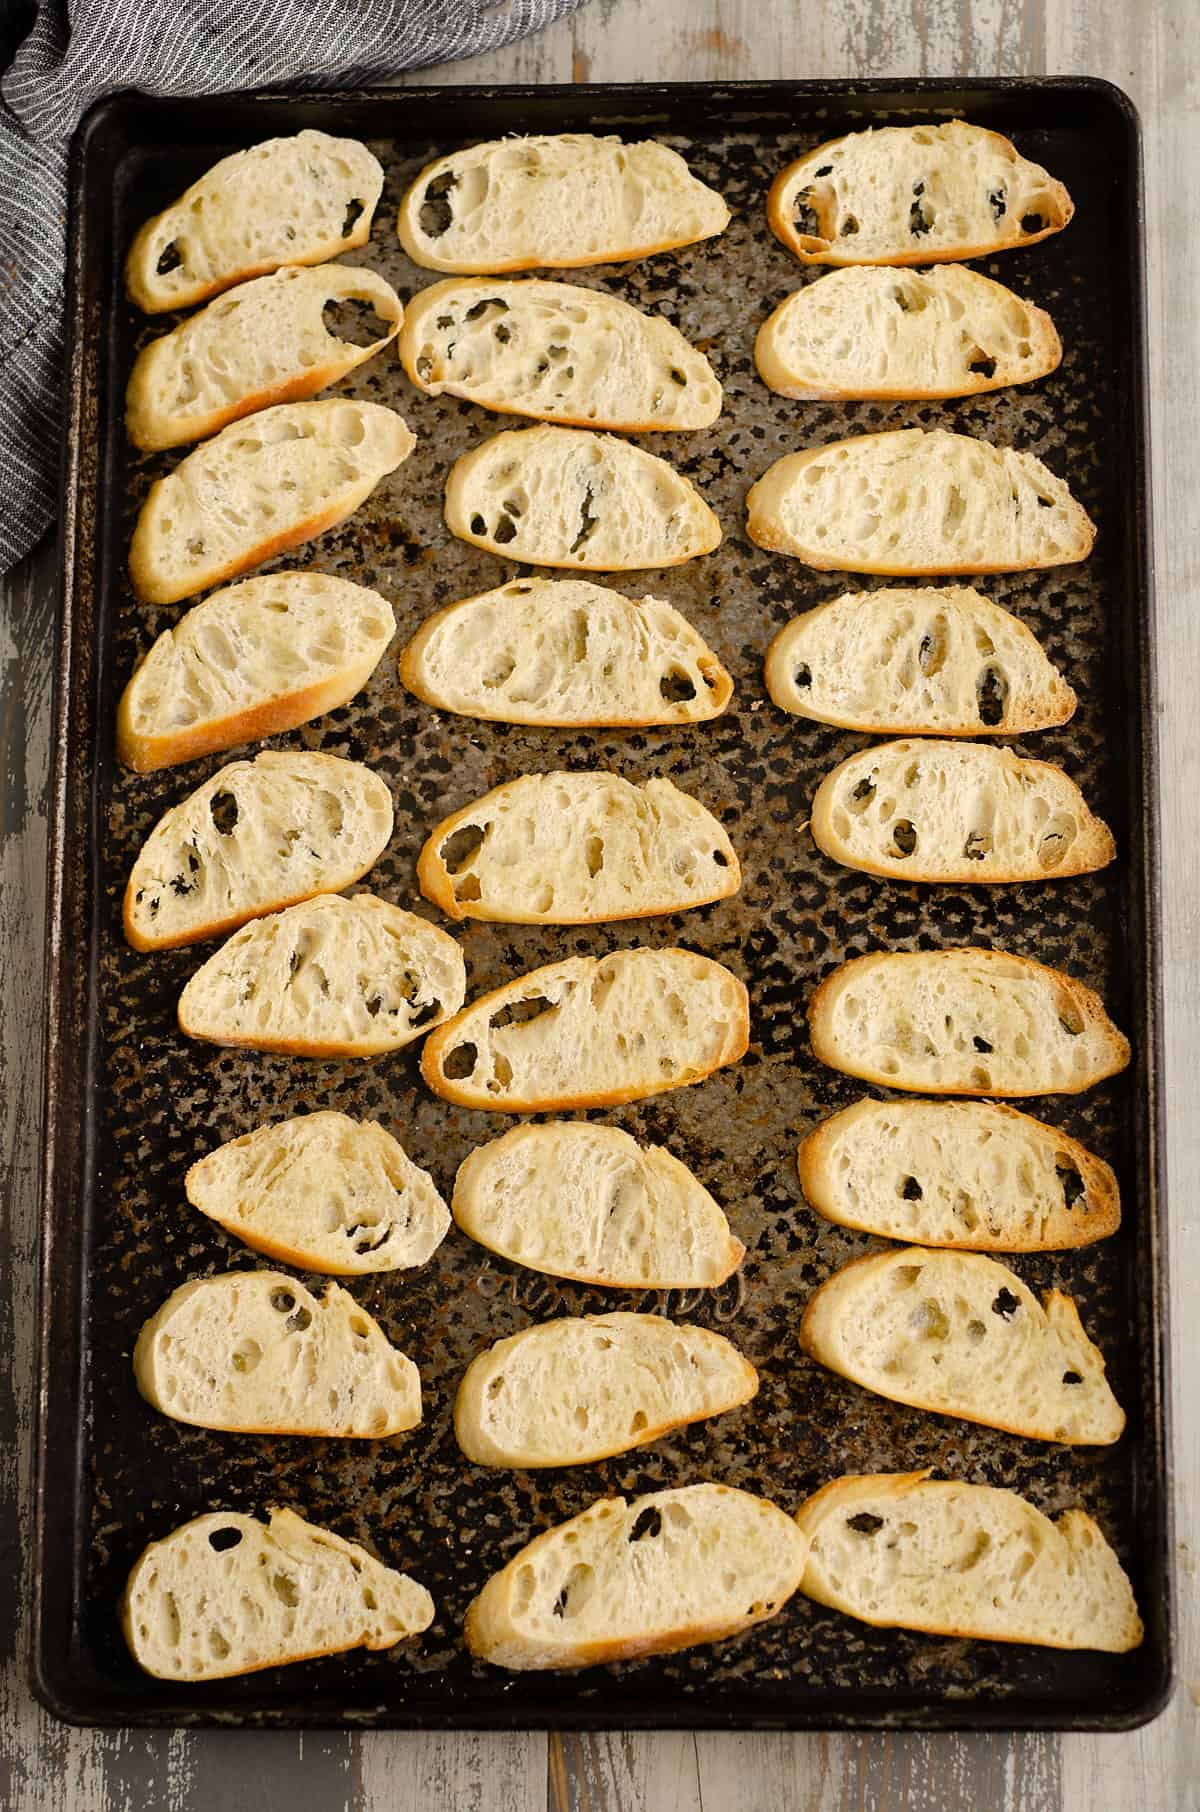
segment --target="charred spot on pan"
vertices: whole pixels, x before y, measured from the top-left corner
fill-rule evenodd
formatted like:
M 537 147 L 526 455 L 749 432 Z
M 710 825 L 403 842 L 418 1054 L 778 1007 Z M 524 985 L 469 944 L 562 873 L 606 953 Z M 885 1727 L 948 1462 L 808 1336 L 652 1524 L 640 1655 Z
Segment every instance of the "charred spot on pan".
M 453 220 L 453 209 L 448 197 L 453 188 L 457 185 L 457 177 L 451 172 L 446 172 L 430 181 L 426 186 L 419 211 L 419 221 L 423 232 L 430 238 L 438 238 L 448 230 Z

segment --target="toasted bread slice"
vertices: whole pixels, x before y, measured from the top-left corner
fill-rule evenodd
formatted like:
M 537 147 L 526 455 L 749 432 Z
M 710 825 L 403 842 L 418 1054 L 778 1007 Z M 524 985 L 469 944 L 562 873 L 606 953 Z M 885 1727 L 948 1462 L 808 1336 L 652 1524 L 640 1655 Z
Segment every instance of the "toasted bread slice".
M 568 728 L 693 724 L 725 711 L 733 692 L 731 677 L 694 627 L 668 603 L 650 596 L 635 600 L 587 580 L 553 580 L 533 576 L 449 605 L 426 620 L 400 658 L 400 679 L 411 692 L 435 707 L 489 720 Z
M 733 1236 L 721 1207 L 690 1170 L 662 1146 L 643 1146 L 619 1128 L 578 1122 L 521 1125 L 473 1150 L 459 1168 L 451 1201 L 455 1221 L 472 1239 L 505 1258 L 542 1272 L 608 1288 L 681 1289 L 717 1287 L 735 1272 L 745 1255 L 745 1247 Z
M 772 390 L 795 399 L 938 399 L 969 395 L 1036 380 L 1053 371 L 1061 361 L 1062 345 L 1050 316 L 1000 284 L 963 266 L 949 265 L 922 272 L 864 268 L 835 271 L 785 298 L 757 331 L 754 357 L 760 376 Z
M 417 1366 L 390 1344 L 379 1325 L 338 1284 L 329 1283 L 320 1299 L 286 1274 L 268 1271 L 237 1271 L 193 1281 L 178 1288 L 139 1332 L 132 1362 L 139 1391 L 153 1406 L 174 1419 L 197 1426 L 253 1434 L 380 1438 L 413 1428 L 421 1421 L 421 1387 Z
M 179 1027 L 186 1035 L 216 1044 L 315 1057 L 368 1057 L 398 1050 L 456 1011 L 465 996 L 465 960 L 455 940 L 428 922 L 368 893 L 347 898 L 325 894 L 243 926 L 194 974 L 181 995 L 178 1008 Z
M 908 735 L 1015 735 L 1066 722 L 1076 710 L 1076 695 L 1020 620 L 970 587 L 898 587 L 866 593 L 847 593 L 792 620 L 774 637 L 765 662 L 766 686 L 774 702 L 786 711 L 850 729 Z
M 456 536 L 510 560 L 545 566 L 607 571 L 673 566 L 713 550 L 721 540 L 720 523 L 687 478 L 661 459 L 617 438 L 553 425 L 500 432 L 458 459 L 451 469 L 445 495 L 445 522 Z
M 806 1200 L 828 1220 L 866 1232 L 908 1242 L 973 1250 L 1038 1251 L 1078 1247 L 1113 1234 L 1121 1221 L 1117 1179 L 1109 1165 L 1062 1132 L 1010 1107 L 988 1102 L 884 1101 L 866 1098 L 822 1121 L 800 1145 L 797 1164 Z
M 1109 1018 L 1098 995 L 1069 975 L 1007 952 L 968 947 L 931 952 L 876 952 L 845 962 L 825 979 L 810 1000 L 808 1014 L 814 1055 L 831 1067 L 885 1086 L 933 1094 L 1013 1096 L 1079 1092 L 1122 1070 L 1130 1060 L 1130 1045 Z
M 1126 1652 L 1142 1643 L 1143 1629 L 1129 1581 L 1096 1523 L 1080 1509 L 1066 1510 L 1054 1523 L 1015 1492 L 956 1481 L 937 1481 L 921 1472 L 842 1477 L 823 1487 L 802 1505 L 795 1520 L 811 1542 L 801 1590 L 806 1596 L 874 1626 L 916 1629 L 953 1637 L 1031 1643 L 1057 1648 Z
M 1033 455 L 944 430 L 909 428 L 859 436 L 785 456 L 773 464 L 751 489 L 747 498 L 749 535 L 759 546 L 798 557 L 812 567 L 901 576 L 978 574 L 1039 569 L 1082 561 L 1091 553 L 1096 528 L 1061 480 Z
M 722 389 L 707 359 L 665 317 L 648 315 L 615 296 L 573 284 L 524 279 L 506 281 L 490 278 L 450 279 L 424 289 L 411 299 L 398 351 L 409 379 L 420 389 L 436 396 L 447 392 L 497 412 L 572 425 L 635 432 L 707 428 L 719 417 Z
M 225 935 L 252 919 L 321 893 L 341 891 L 365 874 L 386 846 L 393 828 L 392 798 L 387 784 L 366 765 L 319 753 L 268 750 L 252 760 L 229 763 L 161 818 L 137 856 L 123 900 L 126 939 L 139 951 L 166 948 Z
M 450 154 L 424 167 L 406 193 L 399 212 L 398 233 L 403 248 L 419 266 L 464 274 L 623 262 L 718 235 L 728 223 L 730 213 L 721 196 L 694 177 L 680 154 L 655 141 L 626 144 L 617 138 L 580 133 L 495 139 Z
M 719 1067 L 738 1061 L 748 1047 L 749 1007 L 745 984 L 719 964 L 690 950 L 668 949 L 619 949 L 602 958 L 576 957 L 543 966 L 477 999 L 427 1040 L 421 1056 L 422 1074 L 433 1092 L 461 1105 L 517 1113 L 620 1104 L 700 1081 Z
M 266 1524 L 232 1511 L 199 1516 L 146 1547 L 130 1572 L 121 1603 L 121 1625 L 133 1658 L 146 1673 L 172 1681 L 202 1681 L 232 1676 L 359 1648 L 386 1649 L 428 1627 L 434 1616 L 433 1598 L 413 1578 L 387 1567 L 361 1547 L 308 1523 L 290 1509 L 275 1509 Z
M 621 1312 L 589 1317 L 559 1317 L 498 1342 L 471 1362 L 459 1388 L 454 1407 L 455 1436 L 467 1458 L 478 1464 L 527 1468 L 586 1464 L 653 1442 L 672 1429 L 724 1413 L 751 1400 L 758 1387 L 758 1374 L 727 1339 L 705 1329 L 646 1314 Z
M 406 459 L 417 443 L 400 416 L 379 405 L 341 399 L 279 405 L 226 428 L 185 457 L 168 476 L 155 482 L 143 504 L 131 543 L 128 569 L 138 597 L 157 603 L 173 602 L 231 578 L 337 525 L 357 509 L 378 483 Z
M 1044 168 L 1022 157 L 1011 142 L 999 134 L 957 119 L 946 123 L 864 130 L 823 144 L 786 167 L 773 181 L 766 206 L 771 231 L 804 263 L 905 265 L 984 257 L 1003 250 L 1032 245 L 1067 226 L 1074 211 L 1070 194 Z
M 219 161 L 166 210 L 147 221 L 136 235 L 126 263 L 126 284 L 132 300 L 147 313 L 190 307 L 238 283 L 287 265 L 316 265 L 367 242 L 384 175 L 377 159 L 359 142 L 308 130 L 294 136 L 268 140 Z
M 1077 1444 L 1109 1444 L 1120 1438 L 1126 1419 L 1106 1379 L 1103 1357 L 1085 1334 L 1073 1299 L 1054 1290 L 1040 1303 L 1015 1272 L 981 1253 L 910 1247 L 872 1255 L 846 1265 L 817 1290 L 805 1309 L 799 1335 L 802 1347 L 831 1370 L 888 1399 L 1041 1440 Z
M 1091 812 L 1077 784 L 1055 764 L 1020 758 L 1010 749 L 983 743 L 924 740 L 883 743 L 848 757 L 823 780 L 812 801 L 811 832 L 818 847 L 833 860 L 875 875 L 919 882 L 990 884 L 1050 880 L 1095 871 L 1113 861 L 1117 850 L 1109 827 Z
M 605 1497 L 574 1518 L 537 1536 L 490 1580 L 468 1609 L 464 1633 L 470 1653 L 511 1670 L 573 1669 L 686 1648 L 735 1634 L 775 1614 L 799 1587 L 809 1544 L 794 1520 L 769 1501 L 719 1484 L 703 1483 L 635 1498 Z
M 404 311 L 392 287 L 373 271 L 333 265 L 314 269 L 293 264 L 271 275 L 254 280 L 217 299 L 172 331 L 144 347 L 135 361 L 126 395 L 126 425 L 131 441 L 142 450 L 160 450 L 205 437 L 263 407 L 306 399 L 363 364 L 398 334 Z M 375 337 L 361 345 L 326 326 L 326 310 L 349 313 L 349 304 L 374 315 Z
M 286 572 L 244 581 L 211 594 L 160 635 L 137 666 L 121 698 L 117 720 L 118 759 L 138 772 L 148 772 L 292 729 L 349 701 L 366 683 L 391 640 L 396 624 L 390 603 L 377 592 L 325 573 Z
M 610 772 L 559 772 L 524 776 L 497 788 L 439 823 L 421 850 L 416 869 L 422 893 L 451 917 L 519 923 L 575 924 L 654 916 L 729 897 L 740 888 L 740 866 L 727 833 L 708 809 L 665 779 L 651 779 L 640 787 Z
M 184 1181 L 189 1203 L 256 1251 L 298 1268 L 340 1276 L 411 1269 L 426 1264 L 449 1230 L 450 1215 L 429 1174 L 417 1166 L 383 1126 L 326 1110 L 263 1126 L 216 1148 L 190 1167 Z

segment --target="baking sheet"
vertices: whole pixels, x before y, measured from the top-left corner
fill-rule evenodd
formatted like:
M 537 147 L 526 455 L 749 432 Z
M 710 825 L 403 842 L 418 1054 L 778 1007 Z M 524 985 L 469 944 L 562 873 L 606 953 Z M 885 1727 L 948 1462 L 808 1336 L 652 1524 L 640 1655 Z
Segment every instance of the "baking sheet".
M 157 104 L 121 97 L 89 115 L 76 147 L 57 792 L 52 878 L 35 1684 L 58 1713 L 85 1722 L 516 1726 L 977 1725 L 1121 1726 L 1153 1715 L 1169 1684 L 1168 1526 L 1158 1072 L 1152 700 L 1137 131 L 1128 103 L 1104 83 L 1068 82 L 450 90 Z M 752 991 L 752 1047 L 743 1062 L 694 1087 L 593 1116 L 677 1152 L 721 1201 L 749 1253 L 740 1274 L 717 1292 L 617 1294 L 549 1279 L 491 1257 L 455 1229 L 423 1271 L 351 1281 L 355 1295 L 421 1368 L 427 1411 L 419 1430 L 383 1443 L 257 1439 L 188 1428 L 159 1416 L 136 1394 L 129 1359 L 138 1328 L 187 1278 L 266 1263 L 187 1206 L 182 1176 L 196 1156 L 260 1123 L 322 1106 L 384 1121 L 448 1196 L 461 1158 L 514 1121 L 441 1103 L 420 1084 L 415 1049 L 373 1063 L 315 1063 L 191 1044 L 173 1023 L 178 993 L 207 950 L 137 955 L 121 937 L 120 898 L 135 852 L 160 813 L 232 756 L 138 778 L 113 761 L 114 707 L 136 656 L 186 608 L 138 603 L 123 573 L 132 520 L 149 483 L 179 456 L 135 457 L 119 421 L 131 356 L 171 320 L 146 321 L 122 299 L 119 262 L 137 225 L 229 149 L 309 125 L 366 138 L 387 171 L 371 243 L 345 259 L 380 271 L 405 296 L 438 277 L 409 263 L 393 234 L 399 194 L 424 162 L 460 142 L 510 131 L 603 130 L 664 139 L 728 199 L 734 218 L 722 238 L 638 263 L 563 274 L 671 317 L 711 358 L 725 389 L 725 411 L 710 431 L 639 437 L 694 479 L 726 529 L 718 551 L 674 570 L 614 576 L 617 590 L 666 597 L 694 622 L 735 677 L 726 716 L 691 730 L 570 733 L 485 724 L 432 712 L 398 685 L 397 653 L 432 609 L 526 570 L 453 540 L 441 521 L 442 484 L 453 457 L 513 420 L 414 391 L 389 350 L 336 389 L 398 408 L 418 436 L 418 449 L 349 522 L 274 565 L 318 568 L 380 588 L 396 606 L 398 639 L 352 704 L 265 746 L 319 749 L 367 761 L 390 782 L 397 810 L 393 842 L 363 886 L 437 920 L 416 890 L 414 859 L 432 823 L 505 779 L 558 766 L 668 776 L 719 813 L 739 849 L 745 880 L 736 899 L 656 921 L 587 928 L 459 926 L 472 996 L 556 956 L 679 942 L 728 963 Z M 814 1287 L 876 1242 L 821 1221 L 802 1201 L 793 1156 L 804 1131 L 867 1090 L 812 1059 L 803 1008 L 818 980 L 848 955 L 979 942 L 1058 964 L 1097 987 L 1136 1048 L 1131 1070 L 1083 1096 L 1026 1104 L 1116 1164 L 1126 1211 L 1120 1235 L 1092 1248 L 1013 1261 L 1030 1285 L 1073 1293 L 1131 1423 L 1111 1449 L 1056 1448 L 884 1402 L 825 1371 L 798 1350 L 798 1318 Z M 1065 764 L 1118 836 L 1119 862 L 1102 874 L 1029 888 L 914 887 L 855 874 L 820 857 L 803 828 L 814 787 L 836 762 L 870 740 L 783 715 L 766 699 L 761 658 L 781 623 L 831 596 L 888 582 L 823 573 L 753 547 L 744 534 L 744 492 L 778 454 L 874 428 L 939 424 L 1031 450 L 1066 477 L 1101 529 L 1085 565 L 981 580 L 981 589 L 1028 621 L 1081 696 L 1073 722 L 1014 745 Z M 720 1478 L 788 1506 L 840 1472 L 919 1467 L 1018 1490 L 1049 1513 L 1078 1503 L 1098 1518 L 1132 1575 L 1148 1630 L 1133 1656 L 1074 1654 L 871 1630 L 798 1597 L 775 1619 L 722 1646 L 567 1676 L 512 1676 L 469 1660 L 459 1634 L 469 1598 L 531 1535 L 604 1495 Z M 1006 131 L 1071 187 L 1078 213 L 1064 235 L 975 266 L 1050 310 L 1065 342 L 1063 366 L 1041 385 L 940 404 L 798 404 L 767 392 L 752 368 L 753 334 L 785 293 L 811 279 L 767 231 L 762 200 L 773 172 L 818 141 L 865 124 L 961 114 Z M 145 1543 L 206 1509 L 262 1510 L 284 1502 L 413 1573 L 434 1593 L 437 1620 L 417 1642 L 196 1687 L 151 1682 L 128 1658 L 114 1616 L 127 1568 Z M 461 1371 L 482 1346 L 546 1316 L 636 1305 L 724 1330 L 760 1370 L 760 1393 L 747 1408 L 593 1467 L 513 1474 L 469 1466 L 454 1443 L 449 1414 Z

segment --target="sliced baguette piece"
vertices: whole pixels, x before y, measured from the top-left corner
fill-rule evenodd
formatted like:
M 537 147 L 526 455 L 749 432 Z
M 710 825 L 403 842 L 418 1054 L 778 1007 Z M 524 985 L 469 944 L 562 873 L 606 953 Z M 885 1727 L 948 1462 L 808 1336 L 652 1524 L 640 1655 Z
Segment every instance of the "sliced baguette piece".
M 720 195 L 697 179 L 679 154 L 654 140 L 625 145 L 620 139 L 579 133 L 505 138 L 458 150 L 424 167 L 405 194 L 399 211 L 398 234 L 405 252 L 422 267 L 462 274 L 585 266 L 595 263 L 627 261 L 718 235 L 729 224 L 729 211 Z
M 215 1044 L 314 1057 L 367 1057 L 398 1050 L 459 1009 L 465 994 L 465 960 L 456 940 L 426 921 L 368 893 L 347 898 L 325 894 L 243 926 L 191 978 L 180 997 L 177 1021 L 186 1035 Z
M 687 949 L 621 949 L 602 957 L 577 957 L 542 966 L 477 999 L 426 1040 L 421 1059 L 422 1074 L 433 1092 L 460 1105 L 517 1113 L 621 1104 L 701 1081 L 719 1067 L 738 1061 L 749 1046 L 749 1003 L 745 985 L 721 964 Z
M 771 231 L 804 263 L 838 265 L 905 265 L 984 257 L 1003 250 L 1032 245 L 1067 226 L 1075 209 L 1068 191 L 1042 167 L 1022 157 L 1011 142 L 999 134 L 961 121 L 863 130 L 823 144 L 783 169 L 772 183 L 766 206 Z
M 1095 527 L 1062 480 L 1033 455 L 941 429 L 912 428 L 862 435 L 788 455 L 775 462 L 750 490 L 747 501 L 749 535 L 760 547 L 795 556 L 813 567 L 890 575 L 973 574 L 1041 569 L 1086 560 L 1095 539 Z
M 492 1578 L 469 1606 L 465 1624 L 466 1645 L 474 1655 L 511 1670 L 575 1669 L 657 1653 L 668 1653 L 735 1634 L 774 1615 L 799 1587 L 809 1546 L 794 1520 L 769 1501 L 717 1483 L 702 1483 L 627 1500 L 621 1497 L 600 1498 L 581 1514 L 535 1538 Z
M 1008 952 L 964 946 L 933 952 L 876 952 L 844 962 L 820 984 L 808 1006 L 813 1055 L 831 1067 L 883 1086 L 916 1092 L 1002 1097 L 1079 1092 L 1127 1067 L 1130 1044 L 1109 1018 L 1098 994 L 1069 975 Z
M 785 298 L 757 331 L 754 354 L 760 377 L 775 392 L 796 399 L 938 399 L 964 396 L 1034 381 L 1055 370 L 1062 358 L 1061 341 L 1049 315 L 1002 285 L 963 266 L 949 265 L 922 272 L 867 268 L 837 270 Z
M 426 1263 L 445 1237 L 451 1217 L 430 1175 L 411 1160 L 397 1140 L 377 1121 L 358 1122 L 339 1112 L 323 1110 L 264 1126 L 220 1146 L 192 1165 L 185 1175 L 185 1190 L 190 1204 L 259 1253 L 301 1269 L 337 1275 L 356 1275 L 413 1269 Z
M 1013 750 L 982 743 L 915 739 L 880 744 L 845 759 L 824 779 L 813 798 L 810 830 L 819 849 L 838 863 L 876 875 L 919 882 L 990 884 L 1049 880 L 1095 871 L 1113 861 L 1117 849 L 1107 824 L 1093 815 L 1075 782 L 1054 764 L 1019 757 Z
M 141 1330 L 132 1357 L 139 1392 L 161 1413 L 194 1426 L 254 1434 L 381 1438 L 416 1427 L 421 1419 L 421 1385 L 416 1365 L 391 1345 L 378 1325 L 339 1284 L 330 1283 L 320 1298 L 282 1272 L 236 1271 L 190 1282 L 176 1290 Z
M 386 846 L 393 828 L 393 803 L 388 785 L 364 764 L 321 753 L 269 750 L 252 759 L 227 764 L 159 820 L 139 852 L 125 892 L 123 914 L 126 939 L 139 951 L 167 948 L 225 935 L 253 918 L 279 910 L 319 893 L 338 892 L 364 875 Z
M 1113 1234 L 1121 1221 L 1118 1183 L 1110 1166 L 1060 1130 L 996 1102 L 892 1101 L 864 1098 L 818 1125 L 799 1146 L 798 1167 L 805 1198 L 825 1219 L 872 1234 L 915 1243 L 972 1250 L 1039 1251 L 1078 1247 Z
M 378 483 L 408 457 L 417 442 L 399 415 L 379 405 L 342 399 L 278 405 L 246 422 L 235 422 L 185 457 L 169 475 L 153 484 L 140 512 L 130 548 L 129 571 L 137 596 L 155 603 L 170 603 L 239 574 L 338 524 L 358 508 Z
M 643 1145 L 618 1128 L 578 1121 L 518 1126 L 472 1151 L 458 1170 L 452 1198 L 453 1219 L 468 1236 L 500 1256 L 544 1273 L 604 1287 L 639 1289 L 716 1288 L 735 1272 L 746 1254 L 717 1202 L 688 1168 L 662 1146 Z
M 121 1624 L 132 1657 L 145 1672 L 167 1680 L 204 1682 L 359 1648 L 385 1649 L 431 1625 L 435 1605 L 429 1593 L 412 1578 L 385 1566 L 363 1548 L 311 1524 L 289 1509 L 274 1509 L 267 1524 L 237 1512 L 217 1512 L 195 1518 L 145 1549 L 130 1572 L 121 1603 Z
M 1077 705 L 1076 695 L 1044 653 L 1036 638 L 1020 620 L 970 587 L 895 587 L 870 593 L 847 593 L 792 620 L 774 637 L 765 662 L 767 692 L 780 708 L 814 720 L 866 732 L 970 736 L 1020 734 L 1069 721 Z
M 473 1360 L 462 1380 L 454 1405 L 454 1428 L 460 1448 L 475 1464 L 529 1468 L 586 1464 L 653 1442 L 674 1428 L 723 1413 L 749 1401 L 758 1389 L 758 1373 L 727 1339 L 702 1328 L 647 1314 L 619 1312 L 589 1317 L 564 1317 L 532 1327 L 497 1343 Z
M 359 142 L 307 129 L 297 135 L 269 140 L 220 160 L 168 208 L 146 222 L 135 237 L 126 262 L 126 284 L 132 301 L 149 313 L 190 307 L 240 282 L 287 265 L 316 265 L 367 242 L 384 177 L 378 160 Z
M 655 916 L 730 897 L 741 887 L 740 865 L 726 831 L 706 807 L 662 777 L 637 785 L 611 772 L 555 772 L 525 776 L 503 785 L 443 820 L 425 841 L 416 866 L 422 894 L 455 920 L 468 918 L 515 923 L 574 924 Z
M 689 724 L 713 718 L 725 710 L 734 690 L 729 674 L 687 619 L 665 601 L 649 596 L 636 601 L 588 580 L 554 580 L 532 576 L 448 605 L 425 621 L 400 658 L 400 679 L 409 690 L 434 707 L 484 719 L 552 727 L 632 727 Z
M 1042 1304 L 1011 1269 L 980 1253 L 909 1247 L 875 1254 L 846 1265 L 817 1290 L 804 1310 L 799 1337 L 803 1349 L 825 1366 L 865 1388 L 894 1401 L 1041 1440 L 1074 1444 L 1110 1444 L 1120 1438 L 1126 1419 L 1106 1379 L 1103 1357 L 1084 1332 L 1074 1301 L 1060 1291 L 1049 1291 Z
M 150 772 L 294 728 L 346 703 L 365 685 L 395 633 L 392 606 L 378 592 L 325 573 L 284 572 L 247 580 L 213 593 L 158 637 L 136 668 L 122 695 L 117 716 L 117 758 L 137 772 Z
M 673 566 L 713 550 L 722 539 L 719 521 L 688 479 L 663 460 L 617 438 L 553 425 L 501 432 L 459 458 L 450 470 L 445 497 L 445 519 L 452 534 L 503 558 L 538 565 L 604 571 Z
M 397 349 L 409 380 L 431 395 L 452 394 L 494 411 L 581 426 L 637 432 L 707 428 L 720 415 L 722 391 L 709 362 L 665 317 L 648 315 L 615 296 L 574 284 L 528 279 L 449 279 L 420 291 L 410 302 Z
M 1053 1522 L 1015 1492 L 956 1481 L 933 1480 L 926 1471 L 841 1477 L 802 1503 L 795 1520 L 811 1542 L 801 1590 L 808 1597 L 877 1627 L 900 1627 L 956 1637 L 1124 1653 L 1142 1643 L 1143 1628 L 1128 1578 L 1097 1524 L 1082 1510 L 1068 1509 Z
M 334 265 L 314 269 L 291 264 L 273 274 L 253 280 L 220 297 L 167 334 L 143 347 L 134 364 L 126 394 L 126 428 L 132 442 L 142 450 L 159 450 L 206 437 L 230 423 L 267 406 L 301 400 L 336 382 L 387 345 L 398 333 L 404 310 L 392 287 L 373 271 Z M 359 345 L 326 327 L 325 310 L 353 303 L 370 306 L 380 330 L 371 341 Z

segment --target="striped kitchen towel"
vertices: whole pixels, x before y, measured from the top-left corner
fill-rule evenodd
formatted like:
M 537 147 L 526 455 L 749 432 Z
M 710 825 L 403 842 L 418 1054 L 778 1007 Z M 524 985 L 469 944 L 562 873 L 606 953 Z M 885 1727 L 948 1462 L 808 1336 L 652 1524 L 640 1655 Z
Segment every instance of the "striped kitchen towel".
M 68 144 L 81 115 L 100 97 L 125 88 L 165 96 L 293 86 L 328 87 L 357 84 L 419 66 L 494 50 L 575 10 L 585 0 L 261 0 L 252 8 L 236 0 L 42 0 L 30 31 L 0 83 L 0 574 L 33 547 L 52 518 L 58 467 Z

